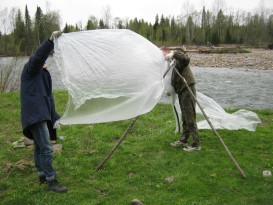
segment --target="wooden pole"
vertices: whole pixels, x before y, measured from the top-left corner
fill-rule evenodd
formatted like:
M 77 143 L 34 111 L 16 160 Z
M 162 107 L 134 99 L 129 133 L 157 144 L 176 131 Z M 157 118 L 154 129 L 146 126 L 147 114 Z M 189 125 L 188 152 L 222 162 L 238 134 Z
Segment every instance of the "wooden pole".
M 173 68 L 175 71 L 183 81 L 185 84 L 192 97 L 196 102 L 203 114 L 210 126 L 214 133 L 218 138 L 221 143 L 224 147 L 228 155 L 239 171 L 241 175 L 245 178 L 246 178 L 246 176 L 244 172 L 241 168 L 238 163 L 232 155 L 225 143 L 219 134 L 215 129 L 209 119 L 202 107 L 195 96 L 192 92 L 185 79 L 177 70 L 174 65 Z
M 103 166 L 106 162 L 113 154 L 119 146 L 121 143 L 125 138 L 130 130 L 133 126 L 136 121 L 141 117 L 139 116 L 138 116 L 132 120 L 130 124 L 126 130 L 120 138 L 116 144 L 109 153 L 100 163 L 96 168 L 96 172 L 97 171 L 103 167 Z M 163 75 L 163 78 L 165 78 L 165 77 L 171 68 L 171 67 L 170 65 Z
M 135 122 L 139 119 L 140 116 L 138 116 L 133 119 L 128 127 L 121 137 L 119 139 L 117 143 L 116 144 L 105 158 L 100 163 L 96 168 L 96 171 L 102 168 L 102 167 L 106 162 L 113 154 L 117 148 L 118 148 L 121 143 L 125 138 L 130 130 L 133 126 Z

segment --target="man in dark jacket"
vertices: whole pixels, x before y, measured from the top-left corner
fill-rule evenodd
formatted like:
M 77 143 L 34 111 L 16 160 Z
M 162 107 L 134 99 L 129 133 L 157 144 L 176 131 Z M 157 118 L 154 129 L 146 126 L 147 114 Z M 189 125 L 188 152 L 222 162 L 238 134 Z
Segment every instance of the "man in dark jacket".
M 173 70 L 172 75 L 171 82 L 174 89 L 177 94 L 178 94 L 179 102 L 182 114 L 182 122 L 183 132 L 181 138 L 177 141 L 170 144 L 173 146 L 187 146 L 183 150 L 186 151 L 198 151 L 202 148 L 200 146 L 200 142 L 196 120 L 196 103 L 182 78 L 177 74 L 175 70 Z M 195 86 L 196 82 L 193 74 L 191 70 L 189 65 L 190 59 L 184 52 L 180 52 L 176 51 L 176 52 L 168 54 L 167 58 L 175 59 L 176 62 L 175 67 L 179 73 L 186 81 L 193 94 L 196 96 L 196 91 Z M 188 141 L 191 134 L 193 137 L 193 143 L 188 147 Z
M 67 188 L 60 185 L 56 179 L 56 173 L 52 165 L 53 158 L 50 140 L 50 136 L 56 135 L 56 131 L 53 127 L 54 124 L 59 117 L 55 110 L 54 99 L 52 93 L 52 82 L 50 74 L 45 63 L 54 46 L 53 40 L 61 35 L 61 31 L 54 31 L 49 39 L 45 40 L 37 49 L 35 53 L 31 57 L 24 67 L 21 76 L 21 88 L 20 92 L 21 106 L 21 117 L 23 132 L 26 137 L 34 140 L 34 158 L 35 166 L 38 172 L 40 183 L 48 183 L 48 189 L 57 192 L 67 192 Z

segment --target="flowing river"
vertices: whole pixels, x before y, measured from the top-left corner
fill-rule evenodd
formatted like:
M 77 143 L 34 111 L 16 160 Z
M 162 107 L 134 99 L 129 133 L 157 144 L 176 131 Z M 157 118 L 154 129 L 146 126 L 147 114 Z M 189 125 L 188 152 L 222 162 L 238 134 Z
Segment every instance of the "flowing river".
M 197 81 L 196 87 L 197 91 L 202 93 L 213 99 L 224 108 L 235 108 L 258 109 L 273 109 L 273 70 L 259 70 L 238 68 L 234 69 L 222 68 L 214 68 L 192 67 L 192 69 Z M 65 88 L 62 82 L 60 73 L 54 60 L 50 57 L 47 61 L 53 82 L 53 89 L 58 90 L 63 90 Z M 17 70 L 20 72 L 24 64 L 29 59 L 26 57 L 20 57 L 16 63 Z M 3 67 L 3 65 L 10 61 L 11 58 L 1 57 L 0 60 L 0 71 Z

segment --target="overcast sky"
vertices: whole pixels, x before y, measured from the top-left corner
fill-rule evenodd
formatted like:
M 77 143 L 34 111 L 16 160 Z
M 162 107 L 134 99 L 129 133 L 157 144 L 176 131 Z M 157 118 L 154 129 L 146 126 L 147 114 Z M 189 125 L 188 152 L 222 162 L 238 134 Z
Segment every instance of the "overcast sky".
M 185 5 L 189 5 L 192 9 L 200 11 L 204 5 L 207 10 L 213 11 L 216 5 L 214 0 L 47 0 L 0 0 L 0 10 L 6 8 L 19 7 L 24 14 L 25 6 L 27 4 L 31 17 L 34 17 L 37 6 L 40 6 L 44 13 L 48 10 L 55 10 L 59 11 L 62 21 L 62 29 L 65 23 L 76 25 L 75 24 L 81 21 L 83 25 L 85 25 L 90 15 L 94 16 L 100 19 L 105 12 L 106 8 L 110 8 L 111 18 L 118 17 L 125 19 L 127 18 L 132 19 L 136 17 L 140 19 L 153 23 L 155 18 L 156 14 L 162 14 L 166 17 L 172 16 L 176 17 L 184 13 L 185 15 Z M 265 8 L 270 9 L 273 14 L 273 0 L 220 0 L 220 1 L 224 2 L 226 12 L 239 10 L 255 12 L 260 6 L 262 1 L 263 1 Z

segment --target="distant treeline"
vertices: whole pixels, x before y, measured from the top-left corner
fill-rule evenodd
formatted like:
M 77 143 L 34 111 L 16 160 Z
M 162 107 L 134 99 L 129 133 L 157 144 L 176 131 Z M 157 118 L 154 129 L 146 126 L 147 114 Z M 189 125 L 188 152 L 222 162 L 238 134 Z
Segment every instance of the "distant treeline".
M 62 31 L 65 33 L 84 30 L 105 29 L 129 29 L 143 36 L 158 46 L 185 45 L 207 45 L 230 44 L 242 44 L 254 46 L 265 46 L 273 43 L 273 14 L 267 15 L 263 12 L 253 14 L 251 13 L 240 13 L 239 11 L 235 14 L 225 15 L 221 8 L 217 13 L 206 10 L 204 6 L 201 12 L 194 12 L 176 17 L 168 17 L 156 15 L 154 24 L 147 22 L 143 19 L 131 19 L 123 20 L 118 17 L 111 19 L 110 9 L 105 11 L 104 18 L 100 19 L 93 16 L 89 18 L 86 25 L 79 24 L 75 25 L 66 24 Z M 60 25 L 60 16 L 58 12 L 54 11 L 47 11 L 45 14 L 39 6 L 37 9 L 34 18 L 31 18 L 26 4 L 24 15 L 20 9 L 11 8 L 11 10 L 5 9 L 0 11 L 1 22 L 4 32 L 0 33 L 0 55 L 30 55 L 37 46 L 55 30 L 61 30 Z

